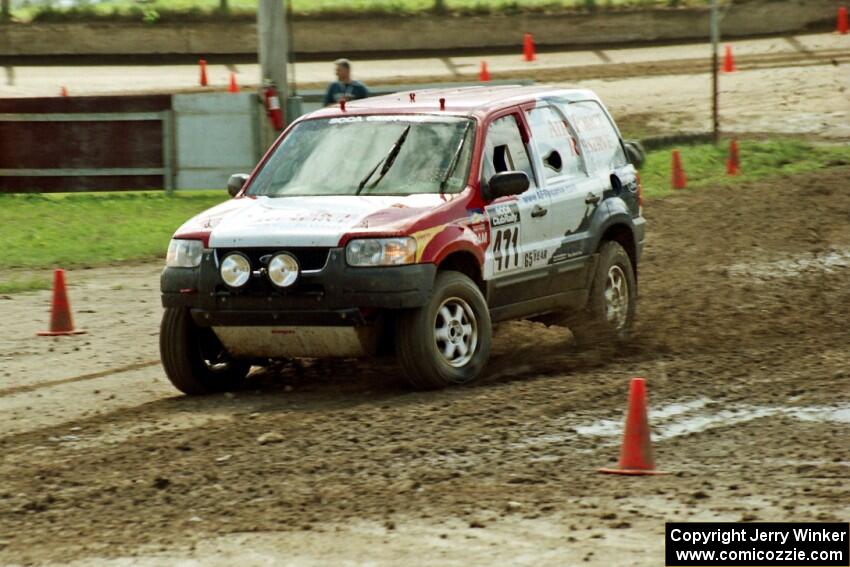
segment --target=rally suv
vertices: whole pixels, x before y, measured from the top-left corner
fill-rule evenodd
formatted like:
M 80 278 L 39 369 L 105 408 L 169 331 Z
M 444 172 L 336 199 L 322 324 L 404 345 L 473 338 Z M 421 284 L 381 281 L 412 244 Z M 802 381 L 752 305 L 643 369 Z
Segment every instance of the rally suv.
M 527 317 L 565 321 L 579 339 L 595 341 L 625 340 L 634 322 L 637 293 L 637 268 L 644 240 L 640 182 L 627 147 L 603 104 L 592 91 L 503 86 L 408 92 L 345 103 L 306 115 L 289 126 L 250 175 L 233 175 L 228 186 L 233 198 L 191 219 L 173 235 L 161 281 L 164 312 L 160 337 L 162 363 L 173 385 L 188 395 L 235 389 L 254 365 L 298 357 L 355 357 L 394 353 L 409 384 L 421 389 L 471 382 L 482 373 L 489 356 L 493 323 Z

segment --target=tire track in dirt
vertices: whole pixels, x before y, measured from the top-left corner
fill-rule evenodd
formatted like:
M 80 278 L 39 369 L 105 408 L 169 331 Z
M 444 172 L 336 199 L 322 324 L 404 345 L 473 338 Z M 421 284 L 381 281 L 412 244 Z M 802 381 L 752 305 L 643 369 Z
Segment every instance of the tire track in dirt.
M 2 397 L 24 393 L 71 383 L 97 379 L 142 369 L 159 364 L 160 360 L 153 360 L 105 370 L 83 375 L 54 380 L 42 381 L 36 383 L 12 387 L 4 389 L 0 389 L 0 397 Z

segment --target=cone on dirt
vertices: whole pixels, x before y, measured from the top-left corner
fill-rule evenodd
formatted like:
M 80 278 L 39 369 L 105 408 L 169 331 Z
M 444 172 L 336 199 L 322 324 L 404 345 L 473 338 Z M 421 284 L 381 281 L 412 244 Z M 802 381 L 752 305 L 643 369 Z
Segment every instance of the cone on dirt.
M 67 97 L 69 96 L 67 88 L 64 86 L 63 85 L 60 89 L 60 96 L 63 97 Z
M 727 174 L 732 176 L 740 174 L 740 162 L 738 146 L 736 139 L 730 142 L 729 153 L 727 160 Z
M 56 269 L 54 273 L 53 298 L 52 303 L 50 330 L 37 333 L 40 336 L 57 336 L 83 334 L 86 331 L 78 330 L 74 330 L 73 322 L 66 290 L 64 274 L 64 270 Z
M 652 475 L 665 474 L 667 473 L 655 470 L 647 413 L 645 380 L 641 378 L 632 378 L 630 386 L 628 414 L 627 414 L 622 448 L 619 462 L 616 468 L 601 468 L 599 472 L 615 474 L 636 475 Z
M 848 7 L 841 7 L 838 9 L 837 26 L 837 33 L 842 34 L 847 34 L 850 29 L 850 25 L 848 22 Z
M 686 176 L 682 166 L 680 152 L 677 150 L 672 150 L 672 188 L 677 190 L 686 188 Z
M 240 91 L 236 78 L 236 74 L 232 71 L 230 75 L 230 80 L 228 88 L 228 93 L 239 93 Z
M 531 33 L 524 33 L 523 48 L 524 60 L 528 62 L 534 61 L 536 57 L 535 45 L 533 37 Z
M 206 60 L 200 58 L 199 62 L 200 72 L 200 86 L 208 86 L 207 68 L 207 64 Z
M 723 73 L 733 73 L 736 69 L 731 45 L 726 45 L 725 48 L 723 67 Z
M 490 81 L 490 74 L 488 68 L 487 61 L 481 61 L 479 76 L 479 82 L 486 82 Z

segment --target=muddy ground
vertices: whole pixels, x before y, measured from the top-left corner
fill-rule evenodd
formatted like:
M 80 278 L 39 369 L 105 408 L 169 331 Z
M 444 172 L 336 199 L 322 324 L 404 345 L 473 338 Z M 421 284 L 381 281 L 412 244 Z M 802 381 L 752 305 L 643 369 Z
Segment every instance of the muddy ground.
M 639 321 L 634 341 L 624 348 L 574 351 L 568 329 L 521 322 L 500 326 L 486 379 L 473 387 L 414 394 L 400 386 L 392 362 L 346 361 L 291 364 L 255 372 L 246 389 L 235 394 L 190 399 L 175 395 L 156 363 L 157 265 L 70 272 L 77 325 L 90 332 L 74 338 L 36 339 L 32 335 L 46 324 L 47 292 L 0 297 L 5 328 L 0 341 L 0 561 L 13 564 L 53 562 L 165 565 L 191 558 L 205 564 L 310 565 L 374 564 L 475 565 L 662 564 L 664 522 L 673 520 L 848 521 L 850 459 L 850 284 L 850 166 L 836 166 L 812 174 L 682 193 L 646 204 L 650 232 L 640 275 Z M 634 478 L 598 474 L 595 468 L 616 462 L 629 378 L 647 378 L 657 464 L 671 475 Z M 262 445 L 257 438 L 268 431 L 281 434 L 283 442 Z

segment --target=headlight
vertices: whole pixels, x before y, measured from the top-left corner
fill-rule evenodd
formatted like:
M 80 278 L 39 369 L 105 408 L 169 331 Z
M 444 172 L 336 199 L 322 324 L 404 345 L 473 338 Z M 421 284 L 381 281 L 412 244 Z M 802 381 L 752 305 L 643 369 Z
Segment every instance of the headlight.
M 198 240 L 172 239 L 169 244 L 166 261 L 167 267 L 179 267 L 188 268 L 200 266 L 202 256 L 203 246 L 202 242 Z
M 352 266 L 387 266 L 411 264 L 415 262 L 416 250 L 416 240 L 411 237 L 400 237 L 396 238 L 374 239 L 359 239 L 350 241 L 346 248 L 346 259 L 348 264 Z
M 229 287 L 236 288 L 244 286 L 248 281 L 251 275 L 251 267 L 250 262 L 247 257 L 240 253 L 231 253 L 224 258 L 221 264 L 220 273 L 223 280 Z
M 268 276 L 274 285 L 284 288 L 293 285 L 299 277 L 299 265 L 295 257 L 287 253 L 282 253 L 274 256 L 268 264 Z

